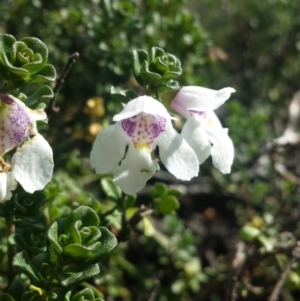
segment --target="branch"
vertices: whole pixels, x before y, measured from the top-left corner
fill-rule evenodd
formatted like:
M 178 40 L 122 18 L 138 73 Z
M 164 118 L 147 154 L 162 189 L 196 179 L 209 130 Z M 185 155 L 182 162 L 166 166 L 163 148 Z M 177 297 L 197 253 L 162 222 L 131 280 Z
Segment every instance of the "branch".
M 57 113 L 59 110 L 59 108 L 55 106 L 58 93 L 61 87 L 64 82 L 67 75 L 70 69 L 75 62 L 78 57 L 79 57 L 79 53 L 77 52 L 76 52 L 71 55 L 70 55 L 66 65 L 65 66 L 60 77 L 58 79 L 57 77 L 56 83 L 53 90 L 54 94 L 53 98 L 50 101 L 45 110 L 49 119 L 52 114 L 53 113 Z

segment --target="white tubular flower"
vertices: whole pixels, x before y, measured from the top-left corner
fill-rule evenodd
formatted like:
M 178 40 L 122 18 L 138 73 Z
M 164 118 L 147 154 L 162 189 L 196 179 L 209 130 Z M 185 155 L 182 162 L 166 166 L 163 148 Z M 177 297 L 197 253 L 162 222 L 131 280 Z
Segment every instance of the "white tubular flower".
M 213 111 L 219 107 L 230 97 L 231 93 L 236 91 L 232 88 L 224 88 L 218 91 L 196 86 L 187 86 L 180 89 L 171 103 L 171 107 L 181 115 L 187 119 L 186 123 L 183 127 L 181 135 L 194 150 L 198 158 L 199 164 L 202 164 L 210 154 L 211 156 L 215 167 L 225 174 L 230 173 L 234 155 L 234 149 L 233 144 L 228 135 L 228 129 L 223 128 L 217 116 Z
M 23 102 L 13 96 L 4 94 L 0 94 L 0 201 L 11 199 L 11 193 L 16 187 L 16 181 L 21 184 L 25 191 L 32 193 L 37 190 L 42 190 L 50 180 L 52 175 L 54 163 L 52 150 L 49 144 L 41 135 L 37 133 L 36 120 L 46 120 L 46 113 L 42 110 L 31 110 L 25 106 Z M 3 156 L 8 152 L 18 146 L 11 159 L 11 165 L 5 163 Z
M 156 161 L 151 158 L 151 153 L 158 145 L 160 158 L 168 170 L 177 178 L 183 180 L 189 180 L 193 177 L 197 176 L 199 169 L 197 158 L 194 152 L 179 134 L 173 128 L 171 122 L 171 118 L 166 109 L 161 103 L 149 96 L 141 96 L 129 102 L 119 114 L 115 115 L 113 119 L 116 123 L 99 133 L 94 143 L 91 153 L 91 165 L 96 171 L 99 174 L 113 173 L 115 183 L 120 186 L 123 191 L 129 195 L 134 194 L 143 188 L 156 171 Z

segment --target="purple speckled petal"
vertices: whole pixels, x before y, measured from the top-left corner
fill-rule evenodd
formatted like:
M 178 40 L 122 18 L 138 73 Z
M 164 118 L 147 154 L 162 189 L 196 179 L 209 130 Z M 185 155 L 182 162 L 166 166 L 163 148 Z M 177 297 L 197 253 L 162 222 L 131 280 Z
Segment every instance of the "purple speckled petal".
M 131 139 L 135 147 L 136 148 L 143 147 L 147 146 L 151 151 L 155 146 L 155 140 L 159 135 L 165 131 L 167 119 L 164 117 L 157 115 L 152 115 L 144 113 L 139 113 L 139 114 L 127 119 L 123 119 L 121 122 L 123 130 Z
M 16 101 L 11 97 L 5 94 L 0 94 L 0 156 L 3 156 L 5 153 L 21 144 L 30 134 L 31 124 L 31 119 L 29 114 L 26 110 L 25 105 Z

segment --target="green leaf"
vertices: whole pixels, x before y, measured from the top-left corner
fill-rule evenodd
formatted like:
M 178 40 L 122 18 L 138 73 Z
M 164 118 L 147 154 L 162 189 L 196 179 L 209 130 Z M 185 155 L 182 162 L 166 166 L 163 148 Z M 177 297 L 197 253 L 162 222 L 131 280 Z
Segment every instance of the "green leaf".
M 127 209 L 131 207 L 135 204 L 137 198 L 136 195 L 130 195 L 129 197 L 129 195 L 125 197 L 125 209 Z
M 2 293 L 0 296 L 0 301 L 15 301 L 15 300 L 12 296 L 7 293 Z
M 181 73 L 182 72 L 175 72 L 169 71 L 163 74 L 163 80 L 165 81 L 169 81 L 169 80 L 177 78 Z
M 138 96 L 134 91 L 130 90 L 129 90 L 125 92 L 125 95 L 131 100 L 137 98 Z
M 107 197 L 109 197 L 115 200 L 117 200 L 121 199 L 122 195 L 122 191 L 119 186 L 116 185 L 112 179 L 113 178 L 107 177 L 105 177 L 101 179 L 101 185 Z
M 239 232 L 241 238 L 245 240 L 250 241 L 254 240 L 261 232 L 260 230 L 254 227 L 245 225 L 247 226 L 242 227 Z
M 83 301 L 81 300 L 93 301 L 95 299 L 93 291 L 89 288 L 86 288 L 72 296 L 71 301 Z
M 87 258 L 84 262 L 88 264 L 99 262 L 100 262 L 107 257 L 116 246 L 117 244 L 117 240 L 115 237 L 107 228 L 103 227 L 98 227 L 101 232 L 101 236 L 99 240 L 100 244 L 101 242 L 101 247 L 96 250 L 96 251 L 92 253 L 91 257 Z
M 273 251 L 274 246 L 272 242 L 265 236 L 263 235 L 259 235 L 257 238 L 261 245 L 265 248 L 267 252 L 269 252 Z
M 54 94 L 52 90 L 49 86 L 42 86 L 37 90 L 30 96 L 26 98 L 25 102 L 26 106 L 31 107 L 29 108 L 34 109 L 38 107 L 40 103 L 49 101 L 51 99 L 54 97 Z
M 33 55 L 33 51 L 28 49 L 26 45 L 26 44 L 20 41 L 16 41 L 13 45 L 12 48 L 12 52 L 11 50 L 12 57 L 11 61 L 14 62 L 15 62 L 17 58 L 22 63 L 27 63 Z M 22 49 L 23 51 L 27 48 L 27 51 L 25 52 L 28 57 L 29 58 L 26 58 L 23 56 Z
M 40 40 L 37 38 L 32 37 L 28 37 L 21 39 L 21 41 L 26 44 L 28 48 L 29 48 L 36 54 L 40 54 L 41 58 L 41 63 L 44 64 L 47 62 L 48 56 L 48 49 L 46 45 Z
M 164 196 L 158 204 L 158 209 L 160 213 L 164 214 L 168 214 L 175 210 L 177 210 L 180 206 L 179 202 L 178 202 L 177 198 L 171 195 L 166 195 L 168 196 Z
M 158 57 L 164 56 L 165 55 L 165 51 L 162 49 L 158 47 L 152 47 L 151 50 L 151 63 L 155 63 L 155 59 Z
M 147 52 L 143 50 L 134 50 L 132 54 L 133 54 L 133 72 L 134 76 L 139 84 L 143 86 L 144 84 L 144 80 L 141 76 L 143 62 L 149 62 L 149 56 Z
M 22 297 L 21 301 L 43 301 L 43 297 L 36 292 L 34 291 L 29 291 L 25 292 L 22 296 Z
M 159 86 L 162 76 L 157 73 L 155 73 L 149 70 L 149 63 L 146 61 L 145 60 L 142 64 L 142 70 L 140 75 L 143 79 L 143 82 L 146 83 L 146 84 L 154 87 Z
M 17 300 L 21 300 L 22 294 L 26 291 L 26 287 L 24 283 L 21 279 L 15 278 L 11 283 L 8 288 L 7 291 L 13 298 Z
M 62 233 L 64 233 L 67 235 L 71 235 L 72 233 L 73 228 L 78 220 L 82 222 L 82 226 L 80 227 L 98 226 L 100 222 L 99 218 L 97 214 L 94 210 L 89 207 L 85 206 L 80 206 L 75 210 L 67 217 L 65 221 L 64 230 Z
M 168 186 L 165 184 L 160 182 L 156 182 L 153 187 L 150 191 L 151 195 L 154 197 L 163 197 L 167 195 L 169 191 Z
M 95 251 L 101 246 L 101 242 L 97 242 L 93 244 L 88 246 L 76 244 L 72 244 L 68 245 L 64 248 L 64 254 L 68 255 L 75 258 L 84 258 L 92 256 Z
M 5 217 L 13 215 L 15 212 L 15 210 L 14 205 L 12 201 L 8 201 L 0 203 L 0 215 L 1 217 Z
M 59 233 L 63 232 L 64 226 L 64 219 L 57 219 L 57 220 L 53 222 L 51 226 L 49 227 L 47 235 L 51 245 L 53 248 L 55 252 L 55 253 L 60 254 L 64 251 L 63 250 L 58 241 L 59 237 Z
M 41 275 L 35 267 L 30 260 L 28 255 L 26 251 L 22 251 L 22 252 L 16 254 L 13 259 L 13 266 L 17 267 L 18 268 L 25 274 L 30 278 L 32 284 L 39 287 L 42 283 L 42 277 Z
M 69 287 L 77 284 L 87 280 L 93 276 L 97 275 L 100 271 L 98 264 L 85 265 L 87 264 L 81 265 L 71 264 L 68 266 L 62 271 L 58 271 L 56 275 L 60 283 L 63 287 Z
M 126 96 L 122 94 L 111 94 L 110 96 L 112 100 L 117 102 L 126 103 L 130 101 L 131 99 Z
M 15 67 L 9 60 L 6 54 L 7 53 L 0 53 L 0 59 L 8 70 L 9 72 L 14 74 L 21 78 L 24 81 L 28 81 L 30 77 L 30 73 L 25 69 L 20 67 Z M 6 78 L 4 79 L 8 80 L 11 78 Z
M 33 74 L 28 83 L 37 83 L 46 81 L 50 81 L 52 82 L 56 80 L 56 72 L 55 68 L 51 65 L 50 64 L 46 64 L 38 71 L 34 74 Z
M 169 69 L 169 68 L 165 61 L 161 60 L 163 59 L 159 57 L 160 58 L 156 58 L 154 62 L 153 62 L 158 71 L 163 74 L 164 77 L 165 71 L 166 73 Z
M 38 72 L 41 68 L 43 66 L 42 57 L 39 53 L 35 53 L 32 59 L 32 61 L 25 64 L 22 67 L 27 70 L 32 74 Z
M 0 36 L 0 53 L 10 53 L 12 49 L 12 47 L 16 40 L 12 35 L 1 33 Z

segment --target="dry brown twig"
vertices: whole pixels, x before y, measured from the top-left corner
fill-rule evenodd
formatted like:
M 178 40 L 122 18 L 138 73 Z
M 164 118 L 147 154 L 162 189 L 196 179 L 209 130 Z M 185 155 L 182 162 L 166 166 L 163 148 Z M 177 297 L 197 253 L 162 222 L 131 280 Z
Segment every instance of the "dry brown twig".
M 79 54 L 80 53 L 76 52 L 71 55 L 70 55 L 66 64 L 60 76 L 60 77 L 57 78 L 56 83 L 53 90 L 54 94 L 53 98 L 51 99 L 46 108 L 45 110 L 46 114 L 47 112 L 48 120 L 52 114 L 53 113 L 57 113 L 59 110 L 59 108 L 55 106 L 58 93 L 61 87 L 65 80 L 67 75 L 70 70 L 70 69 L 75 62 L 78 57 L 79 59 Z

